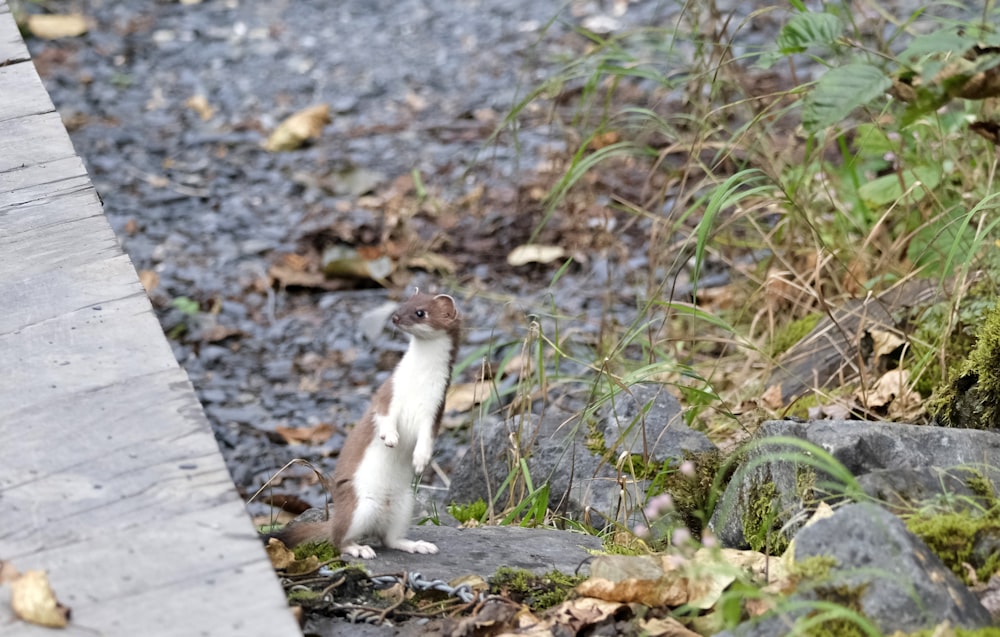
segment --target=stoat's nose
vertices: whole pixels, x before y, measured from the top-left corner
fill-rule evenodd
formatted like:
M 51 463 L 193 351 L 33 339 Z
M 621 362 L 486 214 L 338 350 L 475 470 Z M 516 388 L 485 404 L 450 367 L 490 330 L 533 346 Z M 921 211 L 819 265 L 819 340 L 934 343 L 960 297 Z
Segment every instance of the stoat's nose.
M 400 317 L 398 313 L 393 313 L 391 317 L 391 320 L 394 325 L 398 324 L 400 320 Z

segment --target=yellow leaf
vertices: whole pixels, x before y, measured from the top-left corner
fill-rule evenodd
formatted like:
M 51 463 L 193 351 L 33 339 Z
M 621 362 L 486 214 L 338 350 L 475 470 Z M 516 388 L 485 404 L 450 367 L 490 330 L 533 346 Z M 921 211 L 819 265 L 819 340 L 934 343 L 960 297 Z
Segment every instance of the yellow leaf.
M 43 39 L 57 39 L 65 37 L 74 37 L 79 36 L 87 32 L 89 27 L 87 18 L 81 14 L 33 14 L 28 16 L 26 22 L 28 30 L 36 37 Z
M 491 388 L 491 383 L 486 381 L 478 381 L 478 382 L 454 384 L 448 390 L 445 401 L 445 412 L 466 412 L 482 402 L 490 394 Z
M 516 247 L 512 250 L 507 257 L 507 263 L 513 267 L 517 267 L 531 263 L 535 263 L 546 264 L 561 259 L 566 256 L 566 250 L 560 246 L 532 244 L 527 244 Z
M 277 426 L 275 430 L 287 443 L 292 444 L 302 443 L 303 444 L 320 444 L 326 441 L 332 436 L 335 431 L 333 425 L 326 423 L 321 423 L 314 426 L 308 427 L 293 427 Z
M 215 110 L 209 103 L 207 99 L 204 95 L 198 94 L 188 98 L 185 102 L 185 106 L 198 114 L 203 121 L 208 121 L 214 116 Z
M 70 609 L 59 603 L 50 586 L 45 571 L 33 570 L 26 572 L 10 583 L 11 591 L 11 606 L 15 614 L 24 621 L 43 626 L 59 628 L 67 626 L 70 613 Z
M 331 121 L 329 104 L 320 104 L 300 111 L 285 119 L 272 133 L 265 144 L 265 149 L 271 152 L 276 152 L 294 150 L 302 146 L 307 140 L 317 138 L 321 135 L 323 128 Z

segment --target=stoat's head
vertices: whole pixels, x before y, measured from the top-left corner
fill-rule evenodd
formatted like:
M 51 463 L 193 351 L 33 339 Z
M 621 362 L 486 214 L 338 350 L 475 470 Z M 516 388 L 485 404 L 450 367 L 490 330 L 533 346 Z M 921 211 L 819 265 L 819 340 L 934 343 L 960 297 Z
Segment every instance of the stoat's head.
M 451 296 L 444 294 L 434 295 L 417 293 L 400 305 L 391 318 L 393 324 L 403 331 L 417 338 L 429 339 L 457 335 L 460 325 L 460 316 L 454 300 Z

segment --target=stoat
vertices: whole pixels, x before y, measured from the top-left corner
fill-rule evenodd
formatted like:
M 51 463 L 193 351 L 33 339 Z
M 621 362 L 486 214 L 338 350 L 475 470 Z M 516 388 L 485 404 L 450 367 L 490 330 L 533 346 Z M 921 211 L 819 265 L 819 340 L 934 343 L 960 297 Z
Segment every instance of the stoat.
M 460 318 L 454 299 L 444 294 L 434 296 L 417 292 L 392 314 L 392 323 L 411 337 L 408 349 L 388 379 L 379 387 L 367 412 L 347 436 L 333 474 L 332 497 L 334 508 L 329 521 L 296 523 L 272 535 L 291 547 L 306 541 L 330 540 L 343 553 L 365 559 L 375 558 L 375 552 L 370 546 L 360 543 L 364 538 L 379 538 L 384 546 L 413 553 L 438 553 L 438 548 L 430 542 L 410 540 L 405 537 L 412 515 L 414 500 L 411 485 L 415 474 L 419 475 L 430 461 L 434 439 L 438 431 L 459 342 Z

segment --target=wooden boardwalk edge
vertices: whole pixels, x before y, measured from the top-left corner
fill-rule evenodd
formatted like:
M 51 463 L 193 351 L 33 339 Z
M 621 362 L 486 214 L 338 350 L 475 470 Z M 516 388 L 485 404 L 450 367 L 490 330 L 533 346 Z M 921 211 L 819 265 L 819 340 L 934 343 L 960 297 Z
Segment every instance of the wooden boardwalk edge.
M 300 635 L 265 554 L 232 483 L 211 430 L 184 371 L 178 366 L 128 257 L 121 252 L 85 170 L 33 66 L 5 1 L 0 0 L 0 473 L 0 559 L 23 571 L 44 569 L 59 600 L 72 609 L 71 623 L 62 635 L 274 635 Z M 53 635 L 52 631 L 18 620 L 9 606 L 10 585 L 0 585 L 0 634 L 7 636 Z

